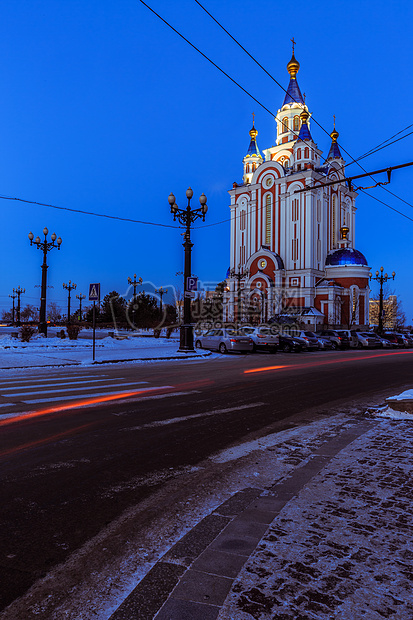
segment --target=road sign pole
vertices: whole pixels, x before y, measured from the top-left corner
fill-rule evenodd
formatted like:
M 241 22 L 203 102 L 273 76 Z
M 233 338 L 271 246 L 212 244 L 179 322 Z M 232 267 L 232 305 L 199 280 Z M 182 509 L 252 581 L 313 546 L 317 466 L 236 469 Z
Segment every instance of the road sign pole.
M 95 339 L 96 321 L 96 315 L 95 300 L 93 303 L 93 318 L 92 322 L 93 328 L 93 361 L 95 361 Z

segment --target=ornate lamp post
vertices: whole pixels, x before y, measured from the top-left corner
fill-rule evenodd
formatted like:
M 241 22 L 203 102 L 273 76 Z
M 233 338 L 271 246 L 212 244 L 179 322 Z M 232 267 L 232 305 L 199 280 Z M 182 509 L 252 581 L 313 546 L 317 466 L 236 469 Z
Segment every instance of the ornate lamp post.
M 167 291 L 167 289 L 165 289 L 162 287 L 158 288 L 160 289 L 155 289 L 155 293 L 159 295 L 160 297 L 160 317 L 162 321 L 163 311 L 163 302 L 162 300 L 163 296 Z
M 191 292 L 188 287 L 188 281 L 191 275 L 191 251 L 193 244 L 190 238 L 190 234 L 191 224 L 199 218 L 204 221 L 208 208 L 206 203 L 207 199 L 203 192 L 199 198 L 201 208 L 191 210 L 190 201 L 193 196 L 193 189 L 187 188 L 186 195 L 188 202 L 186 209 L 180 209 L 175 201 L 175 197 L 172 192 L 168 198 L 169 205 L 175 221 L 177 219 L 181 224 L 185 226 L 184 241 L 183 246 L 185 251 L 184 274 L 184 311 L 183 324 L 180 329 L 180 344 L 179 351 L 186 352 L 194 351 L 193 340 L 193 328 L 191 324 Z
M 143 279 L 142 281 L 142 277 L 139 277 L 137 281 L 136 276 L 136 272 L 134 275 L 134 280 L 132 280 L 129 276 L 128 279 L 128 284 L 133 285 L 133 289 L 132 310 L 132 319 L 133 327 L 135 324 L 135 313 L 136 293 L 136 289 L 137 285 L 142 285 Z
M 46 337 L 47 335 L 46 306 L 47 271 L 48 267 L 46 260 L 47 256 L 47 252 L 56 247 L 60 250 L 62 239 L 54 233 L 51 236 L 51 242 L 47 241 L 48 230 L 45 226 L 43 233 L 45 238 L 43 242 L 38 235 L 34 240 L 34 235 L 31 231 L 28 236 L 30 241 L 30 245 L 36 244 L 37 248 L 43 251 L 42 275 L 41 292 L 41 298 L 39 318 L 39 333 L 43 333 Z
M 77 297 L 75 298 L 79 299 L 79 320 L 81 323 L 82 319 L 82 300 L 86 298 L 86 295 L 80 294 L 75 296 Z
M 71 291 L 76 289 L 77 285 L 78 284 L 73 283 L 72 284 L 70 279 L 68 284 L 63 283 L 63 289 L 66 289 L 68 292 L 68 307 L 67 320 L 67 324 L 70 325 L 71 321 L 70 317 L 70 313 Z
M 380 282 L 379 306 L 379 314 L 378 333 L 382 335 L 383 331 L 383 284 L 390 279 L 394 279 L 396 274 L 393 270 L 391 277 L 387 273 L 383 274 L 384 269 L 382 265 L 380 268 L 380 273 L 377 269 L 375 277 L 373 277 L 371 273 L 369 274 L 370 280 L 374 280 Z
M 15 293 L 16 292 L 14 288 L 13 289 L 13 293 L 11 296 L 9 293 L 9 297 L 12 298 L 12 324 L 14 327 L 15 321 L 15 300 L 17 296 Z
M 245 269 L 239 264 L 236 271 L 234 268 L 230 270 L 229 274 L 231 278 L 237 280 L 237 322 L 240 323 L 242 318 L 241 303 L 241 282 L 244 278 L 249 276 L 249 271 Z
M 15 291 L 18 300 L 17 303 L 17 326 L 21 326 L 20 312 L 21 308 L 20 299 L 21 294 L 23 294 L 25 293 L 25 289 L 23 289 L 19 286 Z

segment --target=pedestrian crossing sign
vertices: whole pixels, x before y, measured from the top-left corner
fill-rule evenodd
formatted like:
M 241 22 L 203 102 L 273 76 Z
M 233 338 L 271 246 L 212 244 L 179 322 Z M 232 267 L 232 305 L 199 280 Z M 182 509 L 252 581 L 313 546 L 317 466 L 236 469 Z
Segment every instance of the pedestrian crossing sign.
M 99 301 L 100 299 L 100 283 L 93 283 L 89 285 L 89 301 Z

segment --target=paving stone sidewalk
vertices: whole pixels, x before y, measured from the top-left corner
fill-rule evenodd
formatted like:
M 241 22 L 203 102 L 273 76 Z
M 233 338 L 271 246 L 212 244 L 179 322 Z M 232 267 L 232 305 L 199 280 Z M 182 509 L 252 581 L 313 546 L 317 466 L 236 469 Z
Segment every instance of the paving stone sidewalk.
M 386 618 L 409 620 L 413 619 L 413 598 L 411 591 L 413 572 L 413 551 L 411 546 L 413 481 L 413 421 L 361 417 L 348 421 L 313 447 L 311 457 L 303 459 L 300 450 L 288 460 L 297 465 L 267 489 L 248 488 L 229 499 L 201 522 L 170 550 L 123 603 L 110 620 L 241 620 L 379 620 Z
M 413 554 L 412 539 L 413 465 L 413 425 L 411 421 L 375 420 L 373 428 L 345 448 L 288 503 L 271 524 L 258 547 L 240 572 L 218 616 L 219 620 L 381 620 L 385 618 L 408 620 L 413 619 Z

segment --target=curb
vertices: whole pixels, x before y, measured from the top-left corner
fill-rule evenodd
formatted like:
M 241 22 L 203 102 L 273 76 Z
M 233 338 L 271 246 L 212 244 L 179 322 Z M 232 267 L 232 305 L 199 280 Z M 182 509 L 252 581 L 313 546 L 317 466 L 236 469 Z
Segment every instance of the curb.
M 361 420 L 350 428 L 328 439 L 315 450 L 308 462 L 298 468 L 287 478 L 276 483 L 268 489 L 249 487 L 241 490 L 212 511 L 165 553 L 125 599 L 108 620 L 173 620 L 195 619 L 200 620 L 216 620 L 234 581 L 252 553 L 256 550 L 263 536 L 284 507 L 347 446 L 371 429 L 374 424 L 365 420 Z

